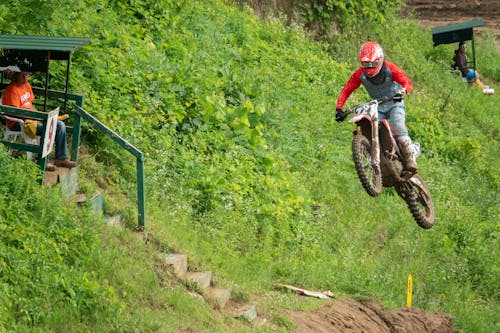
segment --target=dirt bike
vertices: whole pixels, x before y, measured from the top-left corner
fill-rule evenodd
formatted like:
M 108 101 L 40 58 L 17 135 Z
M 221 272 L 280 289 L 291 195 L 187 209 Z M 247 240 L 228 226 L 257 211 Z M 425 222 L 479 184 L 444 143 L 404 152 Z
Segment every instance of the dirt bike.
M 355 123 L 357 128 L 353 131 L 352 152 L 356 170 L 363 187 L 370 196 L 377 197 L 382 191 L 382 187 L 394 187 L 399 196 L 404 200 L 417 224 L 424 229 L 429 229 L 434 225 L 435 215 L 434 205 L 429 191 L 422 177 L 417 173 L 410 173 L 405 171 L 401 152 L 386 119 L 378 121 L 378 105 L 394 99 L 392 98 L 385 98 L 358 105 L 347 111 L 343 115 L 354 114 L 349 123 Z M 414 157 L 418 156 L 419 152 L 418 146 L 414 146 Z

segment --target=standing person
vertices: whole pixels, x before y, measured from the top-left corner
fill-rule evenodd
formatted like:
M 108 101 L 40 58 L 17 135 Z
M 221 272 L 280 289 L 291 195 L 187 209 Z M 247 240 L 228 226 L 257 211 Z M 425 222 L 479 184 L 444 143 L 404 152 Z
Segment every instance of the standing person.
M 368 41 L 362 45 L 359 54 L 359 60 L 361 65 L 352 75 L 346 84 L 338 97 L 336 109 L 336 121 L 341 122 L 346 118 L 347 114 L 342 111 L 344 104 L 354 90 L 356 90 L 362 83 L 372 99 L 379 99 L 385 97 L 395 97 L 395 99 L 378 106 L 378 116 L 380 120 L 384 119 L 388 119 L 390 125 L 402 154 L 405 170 L 413 173 L 417 172 L 417 166 L 411 148 L 412 142 L 405 123 L 405 106 L 402 95 L 410 93 L 413 87 L 412 82 L 403 70 L 394 64 L 384 59 L 384 54 L 380 45 L 373 41 Z
M 31 73 L 27 72 L 14 72 L 11 77 L 11 82 L 5 90 L 2 96 L 2 104 L 31 110 L 36 110 L 32 103 L 35 98 L 31 86 L 28 81 Z M 66 135 L 66 127 L 63 121 L 58 120 L 56 128 L 55 143 L 55 149 L 56 151 L 54 164 L 59 167 L 72 168 L 76 166 L 76 162 L 68 160 L 68 155 Z M 7 126 L 14 130 L 19 130 L 19 125 L 18 123 L 7 120 Z M 38 136 L 42 136 L 43 125 L 37 122 L 36 135 Z

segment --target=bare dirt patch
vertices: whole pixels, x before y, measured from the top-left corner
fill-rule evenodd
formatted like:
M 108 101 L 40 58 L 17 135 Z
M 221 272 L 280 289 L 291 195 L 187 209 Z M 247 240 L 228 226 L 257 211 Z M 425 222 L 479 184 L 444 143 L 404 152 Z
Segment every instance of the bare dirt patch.
M 457 1 L 443 0 L 406 0 L 407 7 L 400 13 L 404 17 L 415 17 L 419 25 L 428 28 L 464 22 L 476 19 L 484 19 L 485 23 L 483 27 L 474 28 L 474 32 L 480 36 L 487 30 L 495 35 L 496 45 L 500 47 L 500 4 L 499 0 L 461 0 Z
M 296 333 L 309 333 L 313 332 L 322 333 L 360 333 L 364 332 L 377 333 L 456 333 L 457 331 L 453 328 L 451 316 L 444 313 L 431 313 L 412 308 L 404 308 L 392 310 L 383 310 L 381 306 L 377 303 L 372 301 L 366 302 L 359 302 L 350 298 L 338 300 L 324 306 L 312 312 L 306 313 L 302 312 L 290 311 L 286 314 L 296 323 Z

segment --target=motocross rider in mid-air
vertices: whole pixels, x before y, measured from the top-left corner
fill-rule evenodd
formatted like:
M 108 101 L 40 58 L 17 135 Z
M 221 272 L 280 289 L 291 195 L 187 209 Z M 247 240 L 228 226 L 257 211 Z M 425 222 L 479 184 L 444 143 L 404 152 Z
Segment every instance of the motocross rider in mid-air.
M 403 70 L 394 64 L 384 59 L 384 54 L 380 45 L 373 41 L 368 41 L 362 45 L 359 54 L 359 60 L 361 65 L 352 75 L 338 97 L 336 109 L 336 122 L 342 122 L 348 114 L 342 111 L 344 104 L 354 90 L 363 84 L 372 99 L 381 99 L 387 97 L 394 97 L 394 99 L 378 106 L 378 114 L 379 120 L 387 119 L 394 134 L 402 155 L 404 166 L 406 171 L 413 173 L 417 173 L 417 166 L 412 154 L 412 141 L 408 134 L 408 130 L 405 123 L 405 107 L 402 95 L 410 93 L 413 87 L 412 82 Z

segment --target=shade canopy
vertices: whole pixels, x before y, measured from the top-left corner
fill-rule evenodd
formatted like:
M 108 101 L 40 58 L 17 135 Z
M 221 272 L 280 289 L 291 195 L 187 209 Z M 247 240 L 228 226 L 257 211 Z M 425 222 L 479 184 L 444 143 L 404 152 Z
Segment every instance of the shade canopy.
M 471 21 L 448 25 L 432 28 L 432 35 L 434 46 L 442 44 L 446 44 L 469 40 L 473 40 L 473 28 L 485 25 L 484 24 L 484 20 L 482 19 L 471 20 Z
M 0 71 L 19 71 L 42 72 L 47 72 L 50 60 L 69 60 L 72 52 L 86 44 L 90 43 L 91 39 L 80 37 L 37 36 L 19 35 L 0 35 Z

